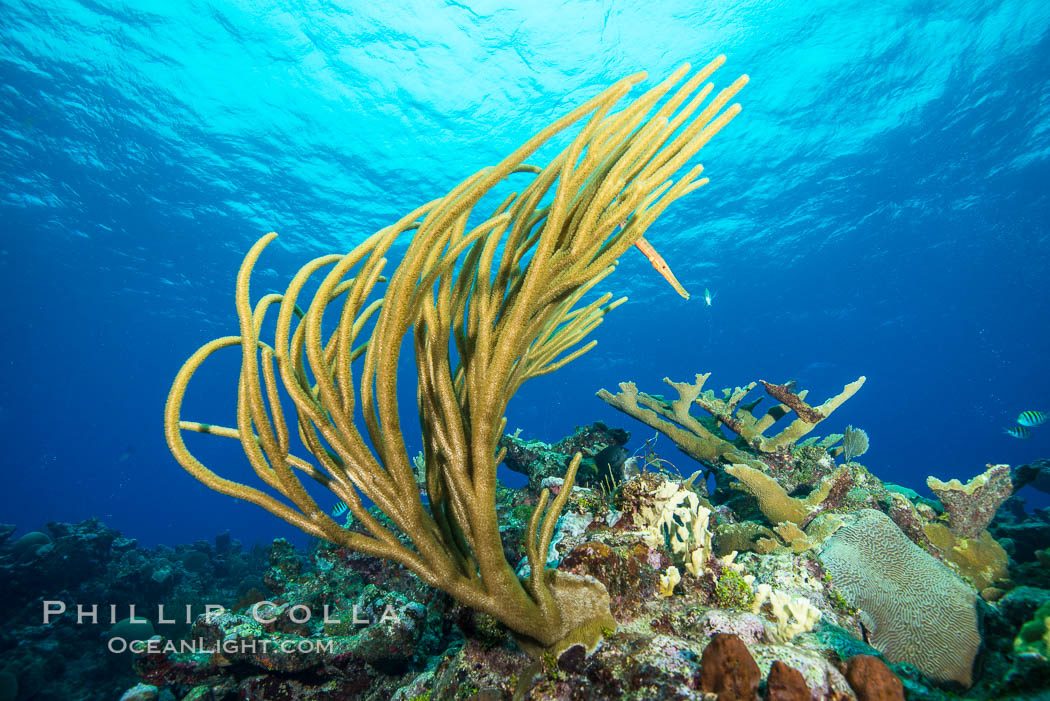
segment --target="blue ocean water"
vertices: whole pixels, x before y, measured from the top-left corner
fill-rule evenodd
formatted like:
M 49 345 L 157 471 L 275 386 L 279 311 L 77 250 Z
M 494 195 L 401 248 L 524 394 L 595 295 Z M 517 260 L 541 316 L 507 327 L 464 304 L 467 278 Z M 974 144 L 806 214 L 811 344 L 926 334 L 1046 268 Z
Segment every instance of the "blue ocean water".
M 598 348 L 559 372 L 526 385 L 509 406 L 508 426 L 550 442 L 595 419 L 627 428 L 637 448 L 652 432 L 593 397 L 626 379 L 659 394 L 664 376 L 681 381 L 710 370 L 712 387 L 795 379 L 819 401 L 864 374 L 868 384 L 827 423 L 864 427 L 872 439 L 863 461 L 879 477 L 923 490 L 926 476 L 969 478 L 990 463 L 1021 464 L 1050 454 L 1050 424 L 1023 442 L 1002 433 L 1023 409 L 1050 410 L 1048 280 L 1050 269 L 1050 5 L 1039 2 L 528 2 L 512 8 L 485 2 L 366 4 L 211 2 L 9 2 L 0 5 L 0 285 L 4 347 L 0 401 L 5 483 L 0 493 L 0 519 L 32 531 L 47 521 L 99 517 L 142 543 L 184 542 L 228 530 L 248 544 L 298 532 L 260 509 L 213 493 L 188 476 L 167 452 L 160 416 L 174 372 L 191 352 L 210 338 L 236 333 L 232 283 L 242 255 L 267 230 L 281 233 L 260 264 L 255 290 L 282 289 L 301 264 L 318 255 L 342 251 L 508 153 L 540 128 L 625 75 L 644 69 L 657 80 L 684 63 L 729 56 L 714 78 L 719 87 L 748 72 L 742 114 L 700 154 L 712 183 L 673 206 L 647 235 L 694 297 L 679 298 L 634 250 L 604 286 L 631 298 L 594 333 Z M 233 351 L 208 368 L 187 400 L 187 418 L 233 424 L 237 360 Z M 246 474 L 238 446 L 217 437 L 193 443 L 220 473 Z M 687 473 L 688 460 L 662 437 L 658 449 Z M 710 307 L 700 297 L 706 287 L 716 294 Z

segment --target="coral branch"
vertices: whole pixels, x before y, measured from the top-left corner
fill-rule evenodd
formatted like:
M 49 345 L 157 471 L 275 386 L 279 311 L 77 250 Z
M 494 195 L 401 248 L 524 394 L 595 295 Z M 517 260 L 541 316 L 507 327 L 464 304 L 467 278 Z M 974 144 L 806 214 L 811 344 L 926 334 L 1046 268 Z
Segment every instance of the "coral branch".
M 741 387 L 722 390 L 720 398 L 713 390 L 702 389 L 711 373 L 696 374 L 694 383 L 663 380 L 678 392 L 678 399 L 671 401 L 639 391 L 633 382 L 620 383 L 620 392 L 615 395 L 601 388 L 596 395 L 604 401 L 670 437 L 683 451 L 696 459 L 709 464 L 738 462 L 757 465 L 756 461 L 720 431 L 722 426 L 732 431 L 754 452 L 768 454 L 793 444 L 811 431 L 857 391 L 866 382 L 863 376 L 845 386 L 840 393 L 814 408 L 805 402 L 806 391 L 796 392 L 788 385 L 775 385 L 759 380 L 767 392 L 780 402 L 759 418 L 753 413 L 761 399 L 748 402 L 743 401 L 759 383 L 753 382 Z M 796 412 L 797 418 L 775 435 L 766 437 L 765 432 L 792 411 Z M 704 421 L 691 414 L 690 409 L 693 403 L 703 409 L 713 420 Z

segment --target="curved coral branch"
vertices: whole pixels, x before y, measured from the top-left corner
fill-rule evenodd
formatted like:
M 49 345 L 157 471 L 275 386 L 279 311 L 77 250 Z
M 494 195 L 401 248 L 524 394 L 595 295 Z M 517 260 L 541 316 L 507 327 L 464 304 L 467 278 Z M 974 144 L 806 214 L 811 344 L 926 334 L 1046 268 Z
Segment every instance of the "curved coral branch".
M 620 301 L 605 295 L 588 302 L 586 293 L 614 270 L 618 257 L 641 240 L 651 223 L 675 200 L 705 184 L 700 167 L 678 172 L 741 108 L 728 103 L 748 79 L 743 75 L 696 112 L 713 88 L 700 86 L 725 59 L 719 56 L 676 90 L 672 89 L 690 72 L 687 65 L 616 113 L 613 108 L 645 74 L 626 78 L 544 129 L 501 162 L 483 170 L 371 237 L 347 254 L 322 256 L 302 267 L 282 295 L 269 294 L 252 306 L 249 283 L 256 260 L 277 234 L 265 235 L 248 253 L 237 277 L 236 304 L 241 333 L 206 344 L 177 375 L 165 410 L 165 431 L 172 453 L 189 472 L 213 489 L 257 504 L 312 535 L 398 562 L 462 602 L 492 615 L 532 643 L 547 647 L 597 620 L 609 621 L 608 596 L 598 582 L 541 570 L 554 525 L 571 488 L 577 460 L 570 466 L 563 489 L 541 521 L 539 509 L 530 530 L 530 560 L 538 568 L 525 587 L 504 556 L 495 507 L 497 452 L 507 402 L 524 381 L 555 370 L 594 346 L 584 339 Z M 237 346 L 242 355 L 235 427 L 220 434 L 238 438 L 256 475 L 276 495 L 219 477 L 188 453 L 180 431 L 202 430 L 205 425 L 181 420 L 182 399 L 192 374 L 215 350 Z M 397 385 L 402 341 L 412 337 L 429 506 L 422 502 L 402 427 Z M 344 500 L 369 535 L 344 530 L 321 508 L 296 473 L 308 474 Z M 523 162 L 552 137 L 585 118 L 581 133 L 546 168 L 538 169 Z M 515 173 L 530 178 L 519 192 L 506 197 L 489 217 L 474 216 L 479 201 Z M 282 391 L 295 407 L 296 436 L 316 460 L 313 465 L 291 455 L 292 434 L 281 406 Z M 380 300 L 377 292 L 391 247 L 406 234 L 412 234 Z M 369 513 L 364 500 L 372 502 L 411 543 L 411 547 Z M 268 309 L 278 310 L 272 345 L 260 338 Z M 308 286 L 317 290 L 301 307 Z

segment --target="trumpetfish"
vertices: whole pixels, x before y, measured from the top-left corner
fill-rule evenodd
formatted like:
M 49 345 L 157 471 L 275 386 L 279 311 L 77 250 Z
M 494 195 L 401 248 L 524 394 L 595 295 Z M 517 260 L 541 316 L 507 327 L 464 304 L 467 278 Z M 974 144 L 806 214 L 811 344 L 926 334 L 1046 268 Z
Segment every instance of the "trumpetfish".
M 666 262 L 650 243 L 642 236 L 635 244 L 635 245 L 646 257 L 658 273 L 665 278 L 668 282 L 683 298 L 688 300 L 691 297 L 677 279 Z

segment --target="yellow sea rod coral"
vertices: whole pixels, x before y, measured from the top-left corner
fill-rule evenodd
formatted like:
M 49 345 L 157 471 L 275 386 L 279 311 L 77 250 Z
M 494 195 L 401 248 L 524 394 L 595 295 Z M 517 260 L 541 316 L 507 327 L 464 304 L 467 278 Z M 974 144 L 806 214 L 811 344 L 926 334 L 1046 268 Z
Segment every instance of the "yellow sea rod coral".
M 505 558 L 495 506 L 499 441 L 508 402 L 525 380 L 557 370 L 595 345 L 583 340 L 620 301 L 607 294 L 585 303 L 584 296 L 615 269 L 617 259 L 637 243 L 669 204 L 705 184 L 700 165 L 686 165 L 741 109 L 729 102 L 748 80 L 745 75 L 714 96 L 708 78 L 723 62 L 721 56 L 691 76 L 687 65 L 616 112 L 614 107 L 645 74 L 628 77 L 548 126 L 502 161 L 467 178 L 448 193 L 413 210 L 348 253 L 323 256 L 305 264 L 284 292 L 251 299 L 250 280 L 257 261 L 275 234 L 264 237 L 246 255 L 235 285 L 239 333 L 210 341 L 192 355 L 175 377 L 164 412 L 165 439 L 179 463 L 209 488 L 262 507 L 313 536 L 398 563 L 466 605 L 489 614 L 515 631 L 521 644 L 535 655 L 579 639 L 593 646 L 603 628 L 615 628 L 606 591 L 597 580 L 545 569 L 545 557 L 582 456 L 578 453 L 567 468 L 564 487 L 554 499 L 544 490 L 525 530 L 525 549 L 532 574 L 522 582 Z M 234 427 L 183 420 L 181 413 L 187 385 L 205 360 L 223 348 L 239 348 L 241 357 Z M 422 501 L 401 424 L 398 397 L 400 351 L 412 338 L 428 503 Z M 262 489 L 223 478 L 201 463 L 184 443 L 183 430 L 238 439 Z M 304 486 L 303 475 L 343 500 L 363 532 L 342 529 Z M 587 120 L 574 140 L 543 169 L 524 162 L 553 136 L 580 120 Z M 510 177 L 529 179 L 485 216 L 474 211 L 484 196 Z M 391 272 L 385 295 L 376 298 L 390 252 L 402 237 L 410 237 L 402 259 Z M 390 529 L 363 505 L 366 498 L 391 519 Z M 264 339 L 263 332 L 277 310 L 275 338 Z M 290 428 L 284 406 L 295 406 Z

